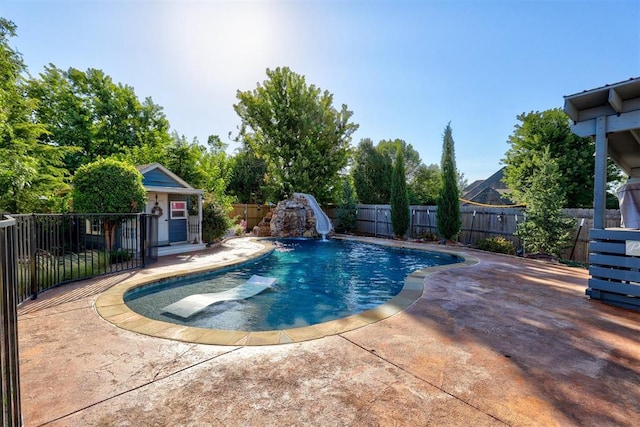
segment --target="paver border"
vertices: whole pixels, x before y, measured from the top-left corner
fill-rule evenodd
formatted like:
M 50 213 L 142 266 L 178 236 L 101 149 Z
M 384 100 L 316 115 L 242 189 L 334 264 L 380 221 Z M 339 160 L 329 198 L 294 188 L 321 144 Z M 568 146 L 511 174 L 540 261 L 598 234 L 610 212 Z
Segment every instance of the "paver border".
M 236 260 L 224 262 L 211 267 L 202 267 L 184 271 L 167 272 L 128 279 L 98 295 L 94 302 L 94 309 L 100 317 L 119 328 L 148 336 L 200 344 L 231 346 L 251 346 L 285 344 L 302 342 L 339 334 L 363 327 L 390 317 L 404 310 L 421 298 L 424 291 L 424 283 L 427 276 L 446 269 L 473 265 L 479 262 L 477 258 L 460 252 L 430 247 L 421 244 L 403 241 L 361 238 L 350 236 L 335 236 L 336 239 L 354 240 L 391 247 L 446 253 L 460 257 L 464 260 L 459 263 L 420 269 L 408 275 L 401 291 L 394 297 L 378 307 L 346 317 L 313 325 L 288 329 L 268 331 L 246 331 L 214 329 L 185 326 L 147 318 L 131 310 L 124 301 L 124 296 L 129 290 L 166 279 L 229 268 L 267 255 L 276 249 L 269 241 L 257 238 L 251 240 L 262 245 L 262 249 L 248 256 L 240 257 Z

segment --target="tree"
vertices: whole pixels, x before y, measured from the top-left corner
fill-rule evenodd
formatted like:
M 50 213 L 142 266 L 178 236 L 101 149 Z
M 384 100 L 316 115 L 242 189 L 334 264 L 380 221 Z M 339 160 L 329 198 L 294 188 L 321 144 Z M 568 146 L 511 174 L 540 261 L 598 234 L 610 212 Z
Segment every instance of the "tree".
M 206 172 L 199 167 L 206 149 L 199 144 L 196 138 L 189 143 L 184 135 L 179 135 L 175 130 L 172 134 L 172 141 L 168 146 L 166 151 L 167 153 L 164 165 L 170 170 L 192 186 L 196 188 L 202 188 L 206 180 Z
M 415 178 L 422 163 L 419 153 L 413 148 L 412 144 L 407 143 L 401 139 L 395 139 L 393 140 L 382 140 L 377 144 L 376 149 L 379 153 L 387 157 L 391 163 L 395 161 L 396 153 L 399 148 L 402 151 L 406 174 L 406 182 L 411 183 Z
M 410 220 L 409 207 L 409 202 L 406 184 L 406 175 L 404 165 L 404 160 L 403 151 L 400 145 L 396 151 L 396 157 L 394 161 L 391 188 L 391 204 L 390 211 L 392 228 L 396 237 L 401 238 L 405 235 L 409 227 Z
M 342 196 L 337 209 L 337 213 L 338 226 L 345 232 L 350 232 L 354 230 L 356 226 L 357 216 L 357 197 L 351 177 L 348 176 L 343 179 Z
M 548 148 L 550 157 L 557 162 L 559 169 L 562 173 L 558 176 L 560 188 L 565 189 L 567 207 L 593 207 L 594 160 L 595 145 L 591 138 L 581 138 L 571 132 L 570 125 L 570 120 L 561 109 L 552 109 L 541 112 L 532 112 L 516 116 L 520 123 L 515 125 L 515 129 L 508 141 L 511 147 L 506 153 L 502 161 L 506 166 L 504 174 L 504 180 L 508 187 L 513 191 L 512 196 L 515 201 L 522 202 L 523 193 L 529 188 L 536 168 L 533 159 L 541 156 Z M 608 181 L 614 181 L 619 180 L 619 173 L 614 166 L 610 165 L 608 173 Z
M 550 151 L 547 147 L 541 155 L 537 155 L 531 160 L 534 168 L 529 187 L 521 193 L 521 200 L 527 205 L 525 210 L 526 220 L 517 225 L 516 235 L 522 239 L 525 249 L 529 252 L 536 252 L 558 256 L 570 241 L 574 225 L 574 220 L 565 216 L 562 211 L 565 203 L 565 192 L 561 185 L 560 170 L 557 161 L 551 157 Z
M 146 198 L 146 191 L 142 183 L 142 174 L 132 165 L 112 159 L 102 159 L 82 166 L 77 170 L 73 180 L 73 207 L 75 212 L 85 213 L 118 214 L 142 212 L 145 208 Z M 104 223 L 105 237 L 108 250 L 111 250 L 112 246 L 115 228 L 122 220 L 122 216 L 116 215 L 109 215 L 104 217 Z
M 74 68 L 64 71 L 49 63 L 39 77 L 29 80 L 28 91 L 29 95 L 38 100 L 35 116 L 38 121 L 46 126 L 47 132 L 40 135 L 41 142 L 55 145 L 80 148 L 72 155 L 65 156 L 65 166 L 71 174 L 80 166 L 97 158 L 120 154 L 135 158 L 138 164 L 152 163 L 161 159 L 165 153 L 163 148 L 170 143 L 169 124 L 160 106 L 154 104 L 151 98 L 146 98 L 141 104 L 131 86 L 113 82 L 112 78 L 100 70 L 90 68 L 84 72 Z
M 239 203 L 261 203 L 266 201 L 267 195 L 265 188 L 265 176 L 267 172 L 266 164 L 264 160 L 257 157 L 249 145 L 245 145 L 230 159 L 230 167 L 231 171 L 227 188 L 230 195 L 234 196 Z
M 442 177 L 442 186 L 438 197 L 437 212 L 437 232 L 446 240 L 453 239 L 459 234 L 461 226 L 461 222 L 459 200 L 458 175 L 456 168 L 454 143 L 451 126 L 448 124 L 445 129 L 443 137 L 443 150 L 441 163 Z
M 267 166 L 266 183 L 275 198 L 280 199 L 291 195 L 295 192 L 307 192 L 315 195 L 319 202 L 329 202 L 334 192 L 334 184 L 338 182 L 339 172 L 347 166 L 350 154 L 349 145 L 352 134 L 359 126 L 349 121 L 353 113 L 343 104 L 339 111 L 333 107 L 333 95 L 313 85 L 308 86 L 304 77 L 293 72 L 288 68 L 278 68 L 274 70 L 266 69 L 267 79 L 253 91 L 237 92 L 238 103 L 233 106 L 242 121 L 238 138 L 249 145 L 258 157 L 264 160 Z
M 71 150 L 39 141 L 38 137 L 47 132 L 44 126 L 33 120 L 36 102 L 25 93 L 25 81 L 23 75 L 26 71 L 21 55 L 10 47 L 9 39 L 16 36 L 16 26 L 10 21 L 0 17 L 0 211 L 20 213 L 48 211 L 54 207 L 54 201 L 58 199 L 58 193 L 68 188 L 67 181 L 68 176 L 62 160 Z
M 387 204 L 391 199 L 390 188 L 391 190 L 392 159 L 381 153 L 374 146 L 371 139 L 365 138 L 360 141 L 354 155 L 354 162 L 351 173 L 353 178 L 355 189 L 360 202 L 366 204 Z
M 219 137 L 211 134 L 208 138 L 208 150 L 204 151 L 198 165 L 198 168 L 204 177 L 201 187 L 214 197 L 220 203 L 225 207 L 231 207 L 233 197 L 227 194 L 227 188 L 232 172 L 230 157 L 225 153 L 226 144 L 223 144 Z
M 440 167 L 436 164 L 432 164 L 428 166 L 421 164 L 416 171 L 413 181 L 409 182 L 408 189 L 410 204 L 434 205 L 437 204 L 437 200 L 441 185 L 442 185 L 441 181 L 442 179 Z

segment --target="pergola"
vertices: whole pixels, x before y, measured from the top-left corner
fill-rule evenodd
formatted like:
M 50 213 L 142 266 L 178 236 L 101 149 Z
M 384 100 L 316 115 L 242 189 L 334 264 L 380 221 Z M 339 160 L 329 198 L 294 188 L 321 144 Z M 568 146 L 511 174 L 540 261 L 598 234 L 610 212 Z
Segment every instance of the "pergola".
M 573 120 L 572 131 L 579 136 L 584 137 L 595 136 L 594 225 L 590 233 L 590 251 L 589 262 L 590 278 L 587 293 L 591 298 L 630 308 L 640 309 L 640 237 L 640 230 L 635 229 L 609 228 L 605 229 L 605 207 L 607 184 L 607 162 L 609 157 L 625 172 L 630 175 L 632 168 L 640 168 L 640 78 L 633 78 L 625 81 L 565 96 L 564 112 Z

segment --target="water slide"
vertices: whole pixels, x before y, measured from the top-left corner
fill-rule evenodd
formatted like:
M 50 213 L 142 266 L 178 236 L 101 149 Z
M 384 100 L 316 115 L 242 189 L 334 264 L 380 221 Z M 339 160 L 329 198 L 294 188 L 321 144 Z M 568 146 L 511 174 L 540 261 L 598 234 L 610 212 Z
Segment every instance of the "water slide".
M 330 233 L 333 227 L 329 218 L 323 210 L 321 209 L 314 196 L 304 193 L 294 193 L 294 196 L 300 196 L 306 198 L 309 204 L 314 212 L 316 219 L 316 231 L 325 239 L 327 234 Z

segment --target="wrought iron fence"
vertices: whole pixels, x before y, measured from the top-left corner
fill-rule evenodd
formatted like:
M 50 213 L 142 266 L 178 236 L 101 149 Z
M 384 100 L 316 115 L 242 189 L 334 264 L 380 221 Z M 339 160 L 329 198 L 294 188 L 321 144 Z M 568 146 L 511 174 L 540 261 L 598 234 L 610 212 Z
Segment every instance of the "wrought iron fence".
M 17 231 L 17 279 L 18 303 L 30 298 L 34 298 L 42 291 L 61 284 L 106 274 L 140 268 L 157 259 L 157 217 L 145 214 L 31 214 L 27 215 L 14 215 Z
M 0 413 L 0 426 L 21 426 L 20 390 L 19 381 L 18 332 L 17 327 L 17 273 L 17 259 L 15 250 L 17 245 L 17 221 L 10 216 L 0 215 L 0 321 L 2 325 L 0 333 L 0 351 L 2 406 Z

